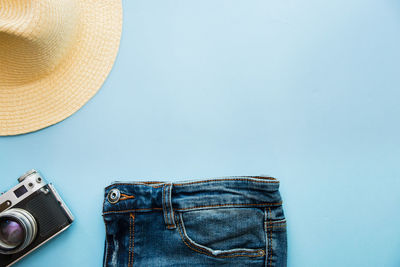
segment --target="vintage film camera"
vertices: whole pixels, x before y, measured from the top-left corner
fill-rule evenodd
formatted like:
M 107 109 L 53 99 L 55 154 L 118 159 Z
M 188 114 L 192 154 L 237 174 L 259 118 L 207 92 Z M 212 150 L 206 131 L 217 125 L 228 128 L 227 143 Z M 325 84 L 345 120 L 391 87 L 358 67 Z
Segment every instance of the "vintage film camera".
M 75 219 L 57 192 L 52 184 L 48 184 L 40 175 L 36 170 L 30 170 L 18 179 L 19 184 L 8 191 L 0 195 L 0 267 L 6 266 L 10 266 L 54 237 L 68 228 Z

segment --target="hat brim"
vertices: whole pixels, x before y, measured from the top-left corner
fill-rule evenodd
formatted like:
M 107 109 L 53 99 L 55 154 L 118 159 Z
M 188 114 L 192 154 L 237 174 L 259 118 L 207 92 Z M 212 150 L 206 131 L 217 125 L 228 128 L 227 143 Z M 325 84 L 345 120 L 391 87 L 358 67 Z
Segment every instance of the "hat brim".
M 0 88 L 0 136 L 16 135 L 39 130 L 57 123 L 67 118 L 78 110 L 95 95 L 102 85 L 110 72 L 118 52 L 122 28 L 122 4 L 120 0 L 78 0 L 81 7 L 81 20 L 79 32 L 76 40 L 68 55 L 51 73 L 40 79 L 30 83 L 16 86 L 12 88 Z

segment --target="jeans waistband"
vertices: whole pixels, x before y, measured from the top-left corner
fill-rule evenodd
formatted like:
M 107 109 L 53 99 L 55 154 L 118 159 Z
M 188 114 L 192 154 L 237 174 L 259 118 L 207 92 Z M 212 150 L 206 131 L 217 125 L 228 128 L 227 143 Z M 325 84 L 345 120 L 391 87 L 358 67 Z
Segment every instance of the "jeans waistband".
M 105 197 L 103 209 L 103 215 L 130 212 L 148 212 L 154 210 L 159 210 L 164 212 L 164 216 L 167 226 L 174 228 L 175 226 L 173 211 L 182 211 L 201 209 L 228 207 L 251 207 L 274 206 L 280 206 L 282 202 L 279 190 L 279 181 L 272 177 L 250 176 L 237 176 L 231 177 L 216 178 L 201 180 L 178 182 L 134 182 L 128 183 L 116 182 L 105 188 Z

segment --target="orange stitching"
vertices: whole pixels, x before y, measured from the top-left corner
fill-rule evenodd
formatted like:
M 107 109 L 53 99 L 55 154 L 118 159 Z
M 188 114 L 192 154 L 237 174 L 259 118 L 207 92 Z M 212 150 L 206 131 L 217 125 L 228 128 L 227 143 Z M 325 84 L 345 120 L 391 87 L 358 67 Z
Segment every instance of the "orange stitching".
M 248 181 L 260 183 L 278 183 L 280 182 L 275 180 L 273 181 L 259 181 L 247 179 L 214 179 L 212 180 L 198 181 L 185 183 L 177 184 L 173 184 L 176 186 L 182 186 L 194 184 L 201 183 L 211 182 L 220 181 Z
M 284 223 L 280 222 L 282 223 L 268 223 L 266 224 L 266 228 L 273 228 L 286 227 L 286 223 Z
M 132 233 L 131 235 L 132 229 L 132 222 L 129 218 L 129 225 L 130 223 L 129 232 L 129 247 L 128 254 L 129 252 L 128 261 L 128 267 L 132 266 L 131 265 L 131 241 Z
M 281 205 L 282 203 L 283 202 L 279 202 L 275 203 L 267 203 L 245 204 L 247 203 L 241 204 L 224 204 L 216 205 L 198 206 L 196 207 L 180 208 L 175 209 L 178 211 L 192 209 L 208 207 L 214 207 L 231 206 L 236 206 L 234 205 L 243 206 L 250 206 L 257 205 L 262 206 L 266 205 L 270 206 L 275 205 Z
M 216 205 L 200 206 L 184 208 L 180 208 L 174 209 L 177 211 L 187 210 L 192 209 L 200 208 L 215 207 L 234 206 L 270 206 L 281 205 L 282 203 L 283 202 L 278 202 L 276 203 L 269 203 L 249 204 L 224 204 Z M 159 210 L 163 210 L 163 208 L 153 207 L 155 208 L 153 208 L 134 209 L 115 211 L 109 211 L 103 212 L 104 216 L 105 214 L 114 213 L 119 213 L 135 211 L 144 211 Z
M 132 239 L 132 244 L 131 261 L 131 266 L 133 266 L 134 258 L 134 236 L 135 236 L 134 232 L 135 226 L 134 227 L 135 216 L 132 212 L 130 215 L 131 220 L 129 221 L 132 221 L 132 235 L 131 233 Z
M 252 176 L 232 176 L 235 177 L 244 177 L 258 179 L 266 179 L 271 181 L 256 181 L 247 179 L 233 178 L 212 179 L 208 180 L 197 181 L 185 183 L 177 184 L 173 184 L 176 186 L 182 186 L 192 184 L 209 182 L 218 181 L 232 181 L 236 180 L 243 181 L 248 181 L 264 183 L 279 183 L 279 182 L 276 178 L 272 177 Z M 153 186 L 149 184 L 156 183 L 166 183 L 164 182 L 134 182 L 132 183 L 116 183 L 105 187 L 106 190 L 111 187 L 118 185 L 145 185 L 150 186 L 154 188 L 158 188 L 163 186 L 164 185 Z
M 265 207 L 264 212 L 264 227 L 266 238 L 266 247 L 265 251 L 269 254 L 269 244 L 267 228 L 268 217 L 267 210 Z M 267 264 L 268 266 L 268 254 L 265 260 L 265 266 L 268 267 Z
M 277 226 L 270 226 L 269 229 L 276 228 L 286 228 L 286 225 L 281 225 Z
M 273 224 L 286 223 L 286 220 L 281 220 L 277 221 L 271 221 L 267 224 Z
M 104 215 L 111 213 L 122 213 L 126 212 L 139 211 L 145 211 L 158 210 L 162 210 L 162 208 L 146 208 L 142 209 L 131 209 L 127 210 L 113 211 L 109 211 L 103 212 L 103 216 Z
M 267 229 L 273 229 L 280 228 L 284 228 L 287 226 L 285 225 L 279 225 L 275 226 L 271 225 L 273 226 L 267 226 Z
M 179 220 L 176 215 L 176 220 L 178 223 L 178 231 L 180 235 L 182 240 L 185 244 L 187 246 L 191 249 L 197 252 L 205 255 L 214 257 L 219 258 L 230 258 L 242 256 L 247 257 L 257 257 L 264 256 L 266 252 L 262 249 L 260 249 L 253 253 L 260 253 L 257 255 L 247 255 L 243 254 L 231 255 L 225 255 L 227 256 L 221 255 L 214 255 L 209 252 L 204 248 L 200 247 L 197 245 L 191 242 L 188 238 L 184 237 L 183 232 L 183 227 L 180 220 Z M 232 253 L 232 254 L 241 252 L 246 253 L 251 253 L 251 252 L 240 250 L 239 251 L 231 252 L 224 252 L 220 254 L 227 254 Z M 204 251 L 201 251 L 197 250 L 190 246 L 191 245 Z M 189 241 L 190 245 L 187 243 Z M 184 240 L 186 239 L 187 241 Z
M 121 193 L 122 198 L 121 196 L 120 200 L 133 199 L 135 198 L 135 196 L 124 194 Z
M 159 188 L 164 186 L 164 184 L 155 186 L 151 185 L 147 185 L 146 183 L 146 186 L 149 186 L 155 188 Z
M 269 235 L 268 239 L 269 237 L 269 241 L 268 241 L 270 245 L 269 246 L 269 250 L 268 248 L 269 252 L 268 256 L 269 260 L 269 266 L 271 267 L 272 251 L 272 232 L 270 228 L 269 227 L 270 232 Z M 269 212 L 269 214 L 271 214 L 271 210 L 272 209 L 268 208 Z M 267 218 L 269 217 L 267 212 Z M 268 222 L 268 219 L 267 220 Z

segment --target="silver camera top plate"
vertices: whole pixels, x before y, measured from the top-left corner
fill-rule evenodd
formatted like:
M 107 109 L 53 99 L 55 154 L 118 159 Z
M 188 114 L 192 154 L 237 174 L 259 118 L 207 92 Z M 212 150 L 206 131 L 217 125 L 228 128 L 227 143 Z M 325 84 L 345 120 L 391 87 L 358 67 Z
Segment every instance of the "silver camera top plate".
M 5 192 L 0 195 L 0 213 L 4 211 L 9 209 L 14 206 L 18 203 L 25 199 L 38 190 L 44 187 L 47 183 L 36 170 L 32 170 L 22 175 L 19 179 L 18 177 L 19 184 L 18 184 L 6 192 Z

